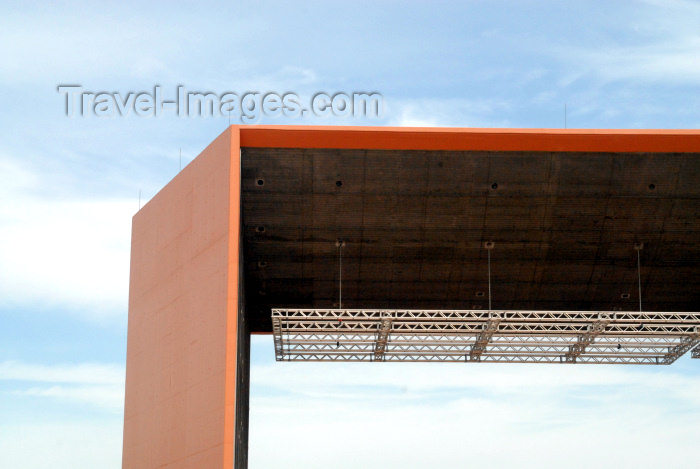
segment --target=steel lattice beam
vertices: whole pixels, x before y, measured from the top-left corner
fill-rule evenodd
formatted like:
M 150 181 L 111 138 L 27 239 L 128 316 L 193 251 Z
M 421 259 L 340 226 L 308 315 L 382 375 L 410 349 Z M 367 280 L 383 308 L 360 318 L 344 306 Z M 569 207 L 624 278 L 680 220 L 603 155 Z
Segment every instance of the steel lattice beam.
M 272 319 L 277 360 L 304 361 L 454 361 L 564 363 L 599 363 L 670 364 L 700 342 L 700 313 L 646 312 L 530 311 L 433 310 L 294 309 L 273 309 Z
M 691 358 L 696 359 L 700 359 L 700 346 L 693 348 L 691 355 Z

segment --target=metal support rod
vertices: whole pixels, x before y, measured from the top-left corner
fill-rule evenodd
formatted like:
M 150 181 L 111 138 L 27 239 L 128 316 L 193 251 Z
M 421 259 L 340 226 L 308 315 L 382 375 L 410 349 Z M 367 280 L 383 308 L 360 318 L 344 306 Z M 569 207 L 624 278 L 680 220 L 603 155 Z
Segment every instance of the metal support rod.
M 342 309 L 342 250 L 344 246 L 344 241 L 340 240 L 338 240 L 336 244 L 338 246 L 339 258 L 339 309 Z
M 491 257 L 490 253 L 493 248 L 495 244 L 493 241 L 484 242 L 484 246 L 487 250 L 488 276 L 488 300 L 489 304 L 488 309 L 490 312 L 492 309 L 492 299 L 491 276 Z
M 642 303 L 641 280 L 641 250 L 643 247 L 643 243 L 639 243 L 635 245 L 635 250 L 637 251 L 638 283 L 638 288 L 639 308 L 640 314 L 642 311 Z
M 642 305 L 641 284 L 641 271 L 640 254 L 640 250 L 637 250 L 638 258 L 638 284 L 639 304 L 639 309 L 641 313 L 642 311 Z
M 488 284 L 489 300 L 489 311 L 493 310 L 492 309 L 492 302 L 491 281 L 491 257 L 490 255 L 491 249 L 487 250 L 488 256 L 488 278 L 489 286 Z

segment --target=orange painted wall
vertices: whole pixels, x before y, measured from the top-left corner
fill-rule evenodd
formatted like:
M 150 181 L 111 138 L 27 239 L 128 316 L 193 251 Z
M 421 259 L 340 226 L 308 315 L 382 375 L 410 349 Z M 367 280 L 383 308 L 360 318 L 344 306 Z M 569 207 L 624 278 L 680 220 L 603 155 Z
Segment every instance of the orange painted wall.
M 232 468 L 234 459 L 235 408 L 239 265 L 240 175 L 239 131 L 231 127 L 222 134 L 133 217 L 129 309 L 123 459 L 123 468 L 179 467 L 186 468 Z

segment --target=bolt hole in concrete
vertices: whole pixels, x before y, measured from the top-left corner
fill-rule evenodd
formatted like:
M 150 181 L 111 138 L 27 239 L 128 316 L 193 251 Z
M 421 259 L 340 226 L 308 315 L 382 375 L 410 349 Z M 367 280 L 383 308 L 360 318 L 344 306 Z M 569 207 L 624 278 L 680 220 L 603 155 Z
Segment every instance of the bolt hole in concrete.
M 655 184 L 651 183 L 653 184 L 649 184 L 648 188 L 650 189 L 648 190 L 655 190 L 656 187 Z
M 337 187 L 341 187 L 343 184 L 344 183 L 340 180 L 337 180 L 335 183 Z
M 480 291 L 478 291 L 477 293 L 476 291 L 476 296 L 478 297 L 482 297 L 484 296 L 484 292 Z
M 256 231 L 259 233 L 262 233 L 266 231 L 265 227 L 261 225 L 256 227 Z
M 259 261 L 258 263 L 258 267 L 263 268 L 267 267 L 268 263 L 265 261 Z
M 256 182 L 258 186 L 263 186 L 264 184 L 264 180 L 262 179 L 257 179 L 257 181 Z
M 498 184 L 494 182 L 491 186 L 492 189 L 495 190 L 498 188 Z
M 630 298 L 630 294 L 628 293 L 622 293 L 621 296 L 622 299 L 628 299 Z

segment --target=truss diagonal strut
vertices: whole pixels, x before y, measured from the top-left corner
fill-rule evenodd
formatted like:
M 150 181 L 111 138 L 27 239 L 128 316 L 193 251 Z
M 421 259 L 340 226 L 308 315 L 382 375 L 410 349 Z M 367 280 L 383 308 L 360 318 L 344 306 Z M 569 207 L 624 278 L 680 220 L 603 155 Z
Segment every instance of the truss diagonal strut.
M 610 316 L 601 312 L 600 319 L 588 326 L 588 331 L 584 334 L 578 336 L 576 343 L 571 346 L 564 358 L 567 363 L 575 363 L 578 356 L 585 352 L 586 348 L 594 341 L 597 336 L 603 332 L 610 321 Z
M 498 330 L 498 326 L 500 322 L 500 317 L 493 315 L 493 319 L 489 319 L 477 337 L 476 341 L 470 352 L 469 357 L 470 361 L 480 361 L 481 356 L 486 349 L 487 345 L 496 331 Z
M 391 317 L 386 317 L 381 319 L 377 336 L 374 352 L 374 361 L 380 361 L 383 359 L 387 344 L 389 333 L 391 329 Z

